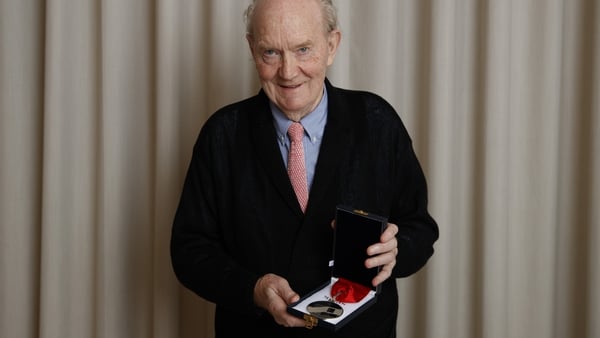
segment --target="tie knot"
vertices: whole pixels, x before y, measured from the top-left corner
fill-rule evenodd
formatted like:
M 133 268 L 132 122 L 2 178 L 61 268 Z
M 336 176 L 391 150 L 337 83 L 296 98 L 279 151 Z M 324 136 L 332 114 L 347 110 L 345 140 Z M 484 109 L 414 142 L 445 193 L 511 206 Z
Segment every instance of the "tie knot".
M 293 122 L 288 129 L 288 134 L 290 138 L 293 142 L 301 141 L 303 137 L 304 131 L 304 129 L 302 125 L 298 122 Z

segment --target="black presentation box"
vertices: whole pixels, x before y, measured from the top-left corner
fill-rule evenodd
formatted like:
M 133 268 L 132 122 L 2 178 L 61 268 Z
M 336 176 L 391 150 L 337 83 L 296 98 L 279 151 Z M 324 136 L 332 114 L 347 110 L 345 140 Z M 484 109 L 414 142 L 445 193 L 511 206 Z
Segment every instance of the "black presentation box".
M 376 302 L 379 286 L 373 287 L 370 281 L 379 273 L 380 267 L 368 269 L 363 265 L 368 256 L 366 252 L 367 247 L 375 243 L 379 242 L 380 236 L 387 224 L 387 218 L 345 206 L 338 206 L 336 210 L 333 251 L 332 275 L 330 280 L 324 282 L 319 288 L 304 296 L 298 301 L 288 306 L 288 312 L 305 320 L 308 329 L 319 325 L 336 331 L 367 308 Z M 368 293 L 360 302 L 344 303 L 332 300 L 331 289 L 339 277 L 370 288 Z M 330 307 L 325 306 L 324 311 L 325 316 L 321 315 L 317 316 L 309 312 L 307 308 L 310 304 L 313 309 L 315 302 L 324 302 L 328 304 L 335 303 Z M 328 318 L 327 312 L 333 314 L 332 318 Z

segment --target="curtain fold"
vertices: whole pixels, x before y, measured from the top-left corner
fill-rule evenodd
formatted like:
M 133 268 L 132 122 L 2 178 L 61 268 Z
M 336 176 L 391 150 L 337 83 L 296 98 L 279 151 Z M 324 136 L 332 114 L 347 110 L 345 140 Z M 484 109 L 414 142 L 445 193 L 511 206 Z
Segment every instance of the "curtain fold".
M 22 1 L 0 1 L 0 335 L 8 337 L 35 337 L 39 325 L 40 247 L 40 238 L 42 175 L 42 159 L 43 117 L 42 112 L 43 102 L 44 8 L 35 6 L 32 2 Z
M 214 306 L 179 286 L 171 270 L 169 252 L 170 227 L 195 139 L 203 122 L 219 107 L 257 93 L 259 85 L 246 40 L 242 14 L 250 0 L 167 1 L 69 0 L 0 0 L 0 337 L 78 337 L 213 337 Z M 336 86 L 377 92 L 396 108 L 410 133 L 428 180 L 431 212 L 440 225 L 440 239 L 428 265 L 412 277 L 397 280 L 399 294 L 398 337 L 557 337 L 600 337 L 600 266 L 596 259 L 600 254 L 600 117 L 600 5 L 595 0 L 380 0 L 337 1 L 342 32 L 342 43 L 328 76 Z

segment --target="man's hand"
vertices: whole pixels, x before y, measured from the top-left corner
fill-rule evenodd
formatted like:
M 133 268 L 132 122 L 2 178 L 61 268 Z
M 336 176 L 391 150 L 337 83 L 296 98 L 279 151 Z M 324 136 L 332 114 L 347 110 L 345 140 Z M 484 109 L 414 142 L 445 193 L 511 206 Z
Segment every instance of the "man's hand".
M 287 312 L 287 306 L 292 303 L 299 300 L 299 295 L 291 289 L 286 279 L 274 274 L 266 274 L 259 279 L 256 284 L 254 290 L 254 300 L 256 305 L 268 311 L 279 325 L 287 327 L 305 327 L 305 321 L 292 315 Z
M 372 245 L 367 248 L 367 253 L 370 257 L 365 262 L 365 267 L 370 268 L 378 266 L 382 266 L 378 274 L 372 281 L 373 286 L 377 286 L 390 277 L 393 269 L 396 263 L 396 256 L 398 252 L 396 235 L 398 232 L 398 226 L 392 223 L 388 223 L 386 228 L 380 237 L 380 242 Z

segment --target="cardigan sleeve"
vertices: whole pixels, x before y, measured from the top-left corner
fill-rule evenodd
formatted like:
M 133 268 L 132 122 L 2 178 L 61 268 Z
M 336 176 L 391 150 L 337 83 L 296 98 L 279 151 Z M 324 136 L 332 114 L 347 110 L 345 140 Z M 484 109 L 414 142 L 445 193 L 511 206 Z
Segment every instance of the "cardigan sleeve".
M 389 221 L 400 227 L 397 235 L 398 245 L 397 261 L 393 273 L 396 278 L 406 277 L 420 270 L 434 253 L 434 244 L 439 236 L 438 224 L 430 214 L 428 210 L 428 189 L 425 175 L 413 148 L 412 141 L 402 121 L 398 118 L 395 136 L 394 151 L 394 187 Z
M 428 196 L 426 179 L 412 147 L 408 144 L 398 151 L 398 162 L 401 168 L 398 172 L 396 192 L 397 196 L 394 201 L 394 205 L 389 221 L 398 225 L 399 231 L 397 235 L 398 245 L 397 260 L 393 275 L 398 278 L 408 276 L 416 272 L 425 265 L 434 252 L 433 245 L 439 236 L 439 230 L 437 224 L 428 211 Z
M 253 301 L 253 290 L 259 276 L 240 266 L 230 255 L 223 236 L 222 222 L 218 216 L 217 200 L 222 192 L 229 189 L 221 184 L 227 180 L 218 180 L 217 176 L 227 176 L 226 157 L 220 155 L 227 144 L 227 131 L 232 129 L 221 121 L 217 123 L 217 119 L 213 116 L 203 127 L 194 147 L 192 157 L 186 175 L 182 191 L 173 222 L 170 247 L 171 259 L 174 272 L 181 284 L 203 298 L 227 308 L 235 308 L 238 312 L 256 313 L 257 309 Z

